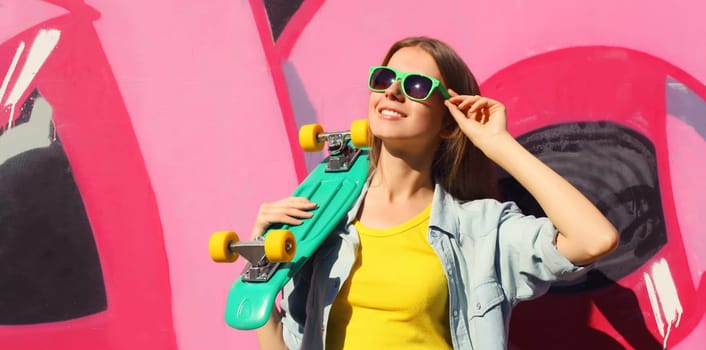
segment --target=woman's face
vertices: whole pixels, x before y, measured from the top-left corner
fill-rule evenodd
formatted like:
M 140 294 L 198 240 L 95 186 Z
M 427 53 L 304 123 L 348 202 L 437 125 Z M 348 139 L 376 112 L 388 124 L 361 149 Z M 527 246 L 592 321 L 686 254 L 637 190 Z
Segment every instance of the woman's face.
M 445 114 L 448 110 L 443 103 L 443 98 L 437 89 L 426 101 L 417 101 L 407 98 L 403 92 L 399 79 L 383 92 L 371 92 L 369 98 L 369 108 L 368 117 L 371 130 L 374 135 L 383 141 L 385 147 L 403 147 L 407 150 L 434 150 L 439 141 Z M 393 54 L 387 65 L 401 72 L 409 72 L 420 73 L 431 76 L 443 82 L 438 66 L 432 56 L 422 48 L 416 47 L 405 47 Z

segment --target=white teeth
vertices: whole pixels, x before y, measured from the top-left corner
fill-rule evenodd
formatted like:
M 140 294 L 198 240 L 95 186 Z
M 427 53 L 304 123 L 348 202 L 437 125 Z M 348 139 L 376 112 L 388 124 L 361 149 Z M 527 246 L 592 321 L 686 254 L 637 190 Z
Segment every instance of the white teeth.
M 385 116 L 398 117 L 402 117 L 402 114 L 393 110 L 383 109 L 381 112 L 381 114 Z

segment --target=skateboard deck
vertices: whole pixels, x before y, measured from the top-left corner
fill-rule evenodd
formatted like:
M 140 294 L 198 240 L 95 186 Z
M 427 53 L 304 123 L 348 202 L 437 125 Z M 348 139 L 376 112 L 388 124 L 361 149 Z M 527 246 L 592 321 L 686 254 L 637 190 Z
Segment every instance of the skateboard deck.
M 225 318 L 227 324 L 234 328 L 244 330 L 259 328 L 267 322 L 278 293 L 316 251 L 337 224 L 343 219 L 359 196 L 367 178 L 369 161 L 367 149 L 356 149 L 348 143 L 346 138 L 344 146 L 348 148 L 346 152 L 355 152 L 347 165 L 340 167 L 340 161 L 331 155 L 318 164 L 293 192 L 293 196 L 304 197 L 317 204 L 317 208 L 310 212 L 314 215 L 298 226 L 278 225 L 269 228 L 263 235 L 264 239 L 257 241 L 249 241 L 250 246 L 246 248 L 247 242 L 230 242 L 229 248 L 247 258 L 249 262 L 239 277 L 231 286 L 226 303 Z M 264 253 L 269 235 L 276 235 L 283 230 L 290 231 L 296 246 L 289 262 L 270 262 Z M 367 133 L 367 122 L 364 127 Z

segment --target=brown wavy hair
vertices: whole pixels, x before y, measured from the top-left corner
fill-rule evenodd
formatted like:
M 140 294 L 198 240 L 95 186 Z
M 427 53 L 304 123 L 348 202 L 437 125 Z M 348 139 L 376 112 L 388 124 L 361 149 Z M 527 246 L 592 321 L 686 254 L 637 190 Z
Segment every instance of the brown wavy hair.
M 442 139 L 433 159 L 432 168 L 432 178 L 441 185 L 455 198 L 462 201 L 467 201 L 483 198 L 499 198 L 498 189 L 494 163 L 466 137 L 448 111 L 443 115 L 445 128 L 450 132 L 450 137 Z M 439 40 L 426 37 L 410 37 L 398 41 L 391 46 L 383 60 L 382 65 L 387 65 L 391 57 L 399 50 L 406 47 L 418 47 L 424 50 L 432 56 L 441 72 L 442 80 L 446 86 L 461 95 L 480 95 L 480 88 L 474 76 L 466 64 L 456 52 L 447 44 Z M 375 169 L 378 163 L 381 146 L 381 139 L 371 135 L 370 156 L 371 171 Z

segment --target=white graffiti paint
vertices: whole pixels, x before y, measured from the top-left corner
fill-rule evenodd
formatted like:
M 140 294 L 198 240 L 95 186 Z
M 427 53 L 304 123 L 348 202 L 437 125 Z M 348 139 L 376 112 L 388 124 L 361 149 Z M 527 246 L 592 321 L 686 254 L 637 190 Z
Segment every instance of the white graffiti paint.
M 11 63 L 0 87 L 0 102 L 4 98 L 10 79 L 13 75 L 20 57 L 25 47 L 25 43 L 23 40 L 18 47 Z M 11 110 L 9 121 L 8 119 L 7 127 L 8 129 L 12 127 L 13 118 L 14 114 L 14 107 L 12 112 Z M 0 123 L 0 127 L 2 126 Z
M 0 165 L 12 157 L 33 149 L 41 148 L 50 146 L 56 137 L 52 131 L 52 117 L 53 109 L 43 97 L 37 96 L 34 100 L 32 111 L 28 122 L 7 130 L 0 138 Z
M 668 263 L 663 257 L 658 262 L 654 263 L 649 274 L 645 272 L 643 275 L 657 327 L 663 339 L 663 349 L 667 348 L 668 339 L 672 329 L 678 327 L 683 314 L 683 310 L 671 272 Z
M 61 33 L 58 29 L 41 29 L 35 38 L 30 48 L 26 59 L 13 88 L 4 104 L 5 107 L 11 106 L 12 110 L 10 114 L 10 123 L 8 123 L 8 128 L 11 127 L 13 118 L 18 101 L 25 92 L 38 72 L 58 43 Z
M 25 41 L 21 41 L 16 51 L 12 61 L 4 78 L 1 86 L 0 87 L 0 102 L 4 96 L 11 77 L 13 75 L 20 57 L 25 47 Z
M 53 29 L 44 29 L 39 31 L 31 45 L 13 86 L 3 105 L 5 108 L 10 107 L 9 119 L 5 130 L 0 138 L 0 165 L 8 159 L 18 154 L 32 149 L 49 146 L 54 138 L 51 134 L 52 110 L 46 100 L 40 97 L 35 98 L 29 121 L 21 125 L 13 127 L 14 118 L 19 100 L 26 92 L 34 78 L 57 45 L 61 34 L 59 30 Z M 0 87 L 0 102 L 4 99 L 9 85 L 16 71 L 25 48 L 25 43 L 21 42 L 18 47 L 11 63 Z

